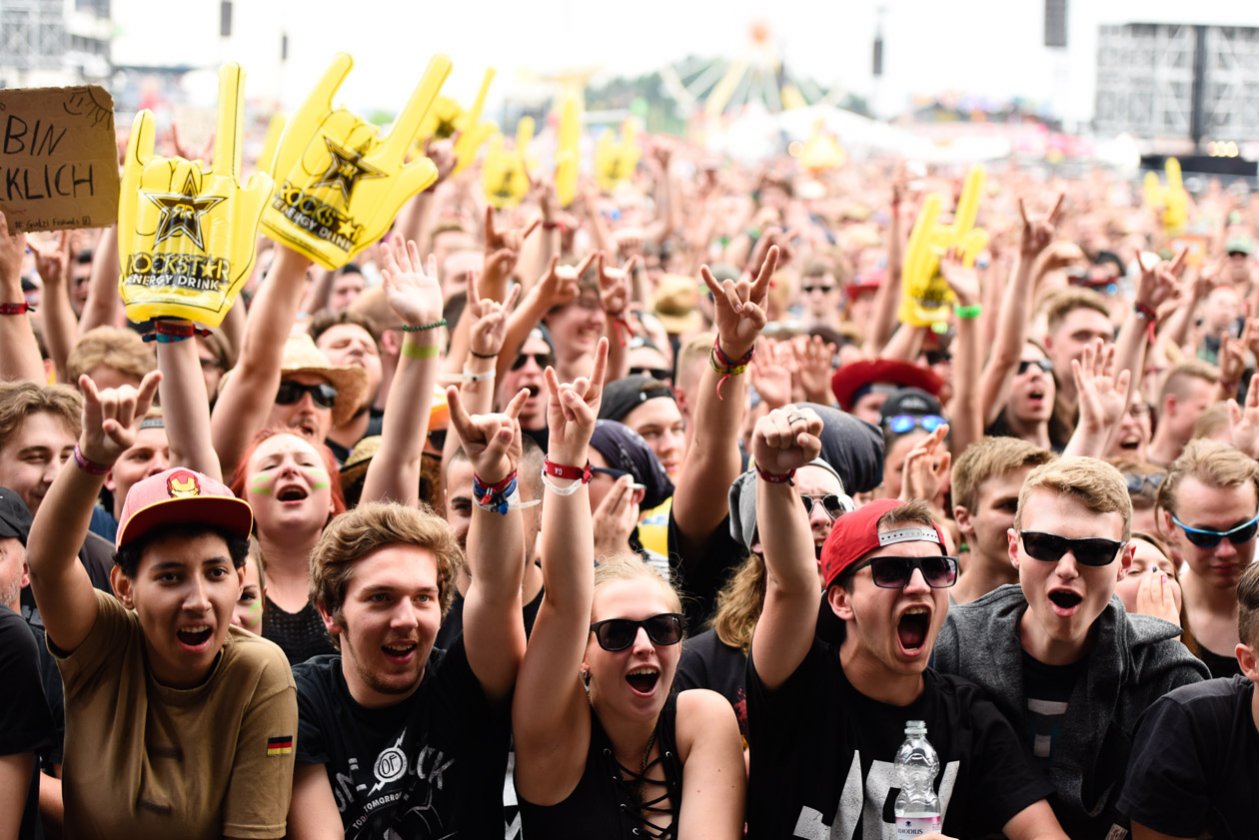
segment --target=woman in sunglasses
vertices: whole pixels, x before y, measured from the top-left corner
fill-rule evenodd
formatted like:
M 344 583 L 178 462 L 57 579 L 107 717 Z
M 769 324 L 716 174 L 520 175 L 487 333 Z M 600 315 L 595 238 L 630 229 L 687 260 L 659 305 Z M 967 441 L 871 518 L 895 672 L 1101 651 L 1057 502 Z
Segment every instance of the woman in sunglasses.
M 1061 452 L 1066 440 L 1054 440 L 1051 433 L 1051 424 L 1057 391 L 1052 364 L 1045 350 L 1035 341 L 1029 340 L 1024 343 L 1019 361 L 1011 367 L 1003 380 L 990 379 L 985 370 L 983 399 L 986 406 L 985 433 L 989 435 L 1017 437 L 1043 448 Z
M 548 368 L 550 448 L 544 470 L 547 499 L 543 509 L 542 562 L 545 591 L 516 686 L 513 716 L 517 792 L 525 835 L 553 838 L 705 837 L 732 840 L 742 836 L 744 771 L 737 727 L 731 706 L 714 692 L 692 691 L 676 694 L 671 689 L 685 630 L 678 596 L 660 576 L 633 557 L 603 558 L 596 572 L 588 491 L 588 450 L 601 398 L 607 351 L 606 339 L 600 342 L 593 377 L 562 385 Z

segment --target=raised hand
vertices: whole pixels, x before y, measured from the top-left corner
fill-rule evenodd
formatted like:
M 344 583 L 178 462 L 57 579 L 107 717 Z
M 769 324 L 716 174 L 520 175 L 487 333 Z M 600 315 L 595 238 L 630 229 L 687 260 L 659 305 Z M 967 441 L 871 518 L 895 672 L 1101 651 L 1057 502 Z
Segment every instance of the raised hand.
M 559 256 L 552 256 L 546 272 L 540 279 L 535 288 L 542 304 L 548 309 L 569 303 L 576 299 L 580 290 L 580 279 L 600 252 L 593 252 L 582 259 L 577 266 L 559 266 Z
M 631 256 L 623 268 L 606 267 L 603 252 L 598 252 L 595 258 L 601 304 L 608 317 L 617 320 L 623 319 L 631 296 L 631 283 L 634 267 L 639 258 Z
M 941 257 L 940 264 L 941 275 L 952 290 L 959 306 L 971 306 L 980 303 L 980 287 L 978 273 L 973 266 L 966 266 L 961 252 L 955 248 L 951 248 Z
M 752 435 L 751 454 L 758 468 L 769 473 L 786 474 L 806 465 L 819 456 L 821 449 L 820 435 L 823 425 L 821 418 L 811 409 L 801 409 L 791 404 L 770 412 L 758 420 Z
M 1154 565 L 1141 574 L 1136 597 L 1134 613 L 1155 616 L 1180 627 L 1180 613 L 1176 606 L 1174 589 L 1178 584 L 1172 580 L 1158 566 Z
M 949 428 L 947 424 L 939 426 L 909 452 L 904 463 L 901 499 L 906 501 L 920 499 L 933 505 L 950 474 L 951 460 L 945 441 Z
M 626 475 L 618 478 L 593 512 L 593 527 L 595 538 L 596 558 L 624 551 L 629 547 L 629 537 L 638 523 L 640 509 L 637 493 L 632 485 L 632 476 Z
M 1221 336 L 1219 358 L 1220 378 L 1222 387 L 1235 391 L 1245 368 L 1247 347 L 1256 340 L 1259 326 L 1255 319 L 1246 318 L 1240 338 L 1233 338 L 1226 329 Z
M 28 242 L 28 246 L 33 254 L 36 270 L 46 287 L 61 286 L 67 279 L 72 237 L 69 231 L 59 231 L 54 240 L 42 243 L 32 240 Z
M 133 445 L 141 424 L 155 397 L 161 376 L 158 371 L 152 371 L 144 376 L 138 389 L 127 384 L 115 389 L 98 389 L 93 380 L 85 374 L 79 377 L 79 387 L 84 396 L 79 447 L 84 457 L 97 464 L 112 465 L 122 453 Z
M 1140 252 L 1134 253 L 1141 272 L 1136 282 L 1134 306 L 1144 307 L 1150 312 L 1156 312 L 1163 303 L 1175 297 L 1179 284 L 1179 278 L 1183 274 L 1188 248 L 1181 250 L 1173 261 L 1160 261 L 1151 266 L 1147 267 L 1143 261 Z
M 792 354 L 790 346 L 782 342 L 773 342 L 763 338 L 757 341 L 758 352 L 752 359 L 749 366 L 750 383 L 765 404 L 770 409 L 777 409 L 791 402 L 792 394 L 792 365 L 789 361 Z
M 121 266 L 120 288 L 128 319 L 139 322 L 158 317 L 184 318 L 212 327 L 219 325 L 252 272 L 259 219 L 274 186 L 270 175 L 255 172 L 243 186 L 240 182 L 243 121 L 243 74 L 238 64 L 226 64 L 220 71 L 219 104 L 213 163 L 157 156 L 154 152 L 155 126 L 153 114 L 146 110 L 137 114 L 130 136 L 120 186 L 118 237 Z
M 1229 399 L 1227 403 L 1230 423 L 1230 435 L 1233 446 L 1253 459 L 1259 451 L 1259 373 L 1251 376 L 1244 407 L 1240 407 L 1235 399 Z
M 727 279 L 719 284 L 707 266 L 701 267 L 701 275 L 713 296 L 716 324 L 721 349 L 731 359 L 741 359 L 752 348 L 767 320 L 766 306 L 770 280 L 777 267 L 780 251 L 775 245 L 769 249 L 754 281 L 742 276 L 738 281 Z
M 1079 398 L 1080 416 L 1079 425 L 1087 430 L 1101 433 L 1103 443 L 1120 422 L 1127 407 L 1128 391 L 1131 376 L 1129 370 L 1115 371 L 1115 346 L 1098 339 L 1085 347 L 1080 360 L 1072 360 L 1072 371 Z
M 560 383 L 553 367 L 548 366 L 545 372 L 548 388 L 548 402 L 547 411 L 549 436 L 548 456 L 553 462 L 571 466 L 586 465 L 588 446 L 596 422 L 606 375 L 609 345 L 606 338 L 601 338 L 596 349 L 594 367 L 590 377 L 580 377 L 572 383 Z
M 483 356 L 497 356 L 501 349 L 505 339 L 507 316 L 512 309 L 520 293 L 520 284 L 511 284 L 507 298 L 502 304 L 490 298 L 480 298 L 474 282 L 468 285 L 468 312 L 474 319 L 469 335 L 470 351 Z
M 497 484 L 517 469 L 521 458 L 522 442 L 518 416 L 530 393 L 526 388 L 519 391 L 506 406 L 503 412 L 470 416 L 463 405 L 457 388 L 451 386 L 446 391 L 452 426 L 458 435 L 464 450 L 473 466 L 475 474 L 483 483 Z
M 1021 252 L 1025 258 L 1034 258 L 1047 248 L 1053 240 L 1056 228 L 1062 217 L 1065 194 L 1060 193 L 1054 207 L 1047 217 L 1029 217 L 1022 199 L 1019 199 L 1019 211 L 1022 223 Z
M 377 127 L 346 109 L 333 109 L 331 100 L 354 64 L 349 55 L 339 53 L 298 111 L 293 115 L 276 150 L 274 168 L 277 191 L 262 220 L 267 236 L 304 254 L 328 269 L 340 268 L 381 237 L 393 221 L 403 203 L 435 182 L 439 174 L 436 165 L 424 156 L 407 164 L 405 159 L 422 122 L 452 67 L 448 57 L 434 55 L 406 106 L 402 109 L 388 134 L 381 136 Z
M 0 285 L 7 297 L 1 303 L 17 303 L 22 301 L 20 283 L 21 271 L 27 243 L 26 233 L 11 233 L 7 224 L 7 217 L 0 211 Z
M 485 266 L 481 281 L 488 290 L 505 289 L 504 285 L 514 270 L 524 241 L 540 225 L 540 220 L 535 219 L 525 227 L 496 228 L 493 207 L 487 206 L 485 221 Z
M 825 341 L 819 336 L 802 336 L 793 341 L 792 346 L 795 358 L 795 372 L 806 400 L 824 404 L 829 403 L 834 399 L 830 388 L 830 381 L 835 368 L 836 345 Z
M 390 241 L 385 249 L 382 270 L 383 286 L 388 302 L 395 313 L 409 326 L 420 326 L 441 321 L 443 308 L 443 293 L 437 278 L 436 258 L 430 254 L 425 268 L 421 268 L 418 245 L 413 241 L 402 242 L 399 238 Z

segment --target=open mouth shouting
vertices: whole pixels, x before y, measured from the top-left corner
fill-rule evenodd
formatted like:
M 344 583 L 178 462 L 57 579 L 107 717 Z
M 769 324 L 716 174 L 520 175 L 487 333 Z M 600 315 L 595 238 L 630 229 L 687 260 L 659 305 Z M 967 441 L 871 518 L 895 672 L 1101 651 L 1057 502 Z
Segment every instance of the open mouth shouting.
M 176 633 L 177 640 L 180 646 L 187 651 L 195 653 L 205 652 L 211 641 L 213 633 L 213 628 L 205 624 L 198 624 L 178 629 Z
M 306 488 L 299 484 L 287 484 L 277 489 L 276 496 L 277 500 L 283 503 L 299 503 L 307 498 L 309 494 Z
M 659 670 L 650 666 L 643 666 L 631 670 L 625 678 L 635 695 L 647 697 L 653 694 L 660 678 Z
M 1066 589 L 1055 589 L 1048 592 L 1048 597 L 1053 607 L 1054 613 L 1061 617 L 1069 617 L 1075 614 L 1084 600 L 1082 595 L 1074 590 Z
M 1141 442 L 1141 437 L 1139 433 L 1134 431 L 1122 435 L 1119 439 L 1117 445 L 1122 450 L 1133 452 L 1139 449 Z
M 396 665 L 406 665 L 413 661 L 419 646 L 417 642 L 409 640 L 399 640 L 382 645 L 381 649 L 389 662 Z
M 915 657 L 922 653 L 926 644 L 931 622 L 931 608 L 925 605 L 915 605 L 906 609 L 901 615 L 896 628 L 897 641 L 903 655 L 910 657 Z

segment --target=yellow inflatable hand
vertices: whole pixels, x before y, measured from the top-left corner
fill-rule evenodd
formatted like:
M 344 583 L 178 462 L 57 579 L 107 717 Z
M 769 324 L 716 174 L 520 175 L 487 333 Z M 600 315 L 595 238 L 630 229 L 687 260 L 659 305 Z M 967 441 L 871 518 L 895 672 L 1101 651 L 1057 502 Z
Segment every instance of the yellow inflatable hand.
M 135 118 L 128 145 L 120 189 L 118 233 L 121 270 L 119 285 L 128 318 L 134 322 L 163 317 L 187 318 L 211 328 L 219 325 L 252 271 L 259 220 L 274 186 L 269 173 L 254 173 L 244 186 L 240 185 L 243 100 L 243 73 L 238 64 L 228 64 L 221 68 L 217 125 L 213 164 L 154 155 L 155 126 L 152 112 L 142 110 Z
M 954 299 L 953 292 L 939 272 L 940 257 L 952 247 L 962 252 L 964 265 L 971 266 L 989 243 L 987 231 L 974 227 L 986 174 L 982 167 L 975 166 L 969 172 L 956 208 L 952 224 L 942 226 L 938 221 L 944 198 L 936 192 L 927 196 L 911 231 L 904 258 L 902 292 L 898 315 L 900 322 L 913 326 L 926 327 L 946 323 L 951 315 L 950 305 Z
M 459 135 L 455 142 L 454 151 L 457 162 L 452 174 L 458 174 L 468 167 L 475 159 L 480 148 L 497 130 L 494 123 L 487 121 L 483 122 L 481 118 L 490 85 L 495 75 L 494 68 L 487 68 L 480 89 L 471 109 L 464 113 L 456 125 Z
M 801 163 L 809 172 L 817 173 L 842 167 L 846 161 L 846 154 L 835 135 L 824 127 L 823 122 L 819 120 L 815 123 L 812 133 L 805 143 L 801 155 Z
M 581 107 L 576 95 L 570 94 L 564 98 L 558 123 L 558 140 L 556 156 L 555 185 L 556 197 L 562 207 L 568 207 L 575 199 L 580 166 Z
M 526 115 L 518 122 L 514 149 L 507 150 L 501 135 L 492 140 L 482 164 L 482 181 L 487 201 L 497 209 L 513 207 L 519 204 L 528 192 L 530 185 L 526 155 L 528 145 L 534 135 L 534 120 Z
M 402 109 L 388 134 L 381 136 L 377 127 L 345 109 L 332 110 L 332 98 L 354 64 L 349 55 L 339 54 L 285 129 L 276 150 L 274 169 L 276 191 L 263 216 L 263 229 L 270 238 L 300 252 L 329 270 L 341 267 L 384 234 L 404 202 L 433 183 L 437 177 L 436 166 L 424 156 L 407 164 L 405 155 L 452 67 L 449 59 L 441 54 L 433 57 L 406 106 Z
M 595 158 L 596 166 L 596 180 L 601 190 L 610 193 L 633 176 L 643 151 L 636 141 L 636 131 L 632 120 L 627 120 L 622 124 L 621 139 L 617 142 L 610 131 L 604 131 L 597 142 Z

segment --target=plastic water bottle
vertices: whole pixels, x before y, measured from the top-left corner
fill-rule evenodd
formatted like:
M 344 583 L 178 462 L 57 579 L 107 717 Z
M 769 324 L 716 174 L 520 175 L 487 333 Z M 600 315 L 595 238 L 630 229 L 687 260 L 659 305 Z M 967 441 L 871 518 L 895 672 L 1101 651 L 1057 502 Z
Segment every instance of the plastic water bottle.
M 939 758 L 926 736 L 927 730 L 924 721 L 908 721 L 905 728 L 906 738 L 897 752 L 894 765 L 896 778 L 900 791 L 894 806 L 897 840 L 916 837 L 940 831 L 942 822 L 939 799 L 934 788 L 934 781 L 939 770 Z

